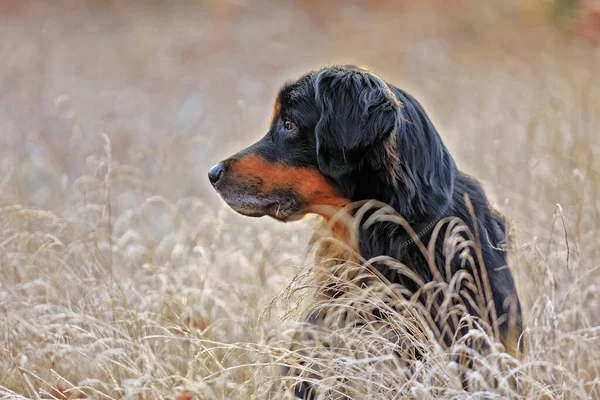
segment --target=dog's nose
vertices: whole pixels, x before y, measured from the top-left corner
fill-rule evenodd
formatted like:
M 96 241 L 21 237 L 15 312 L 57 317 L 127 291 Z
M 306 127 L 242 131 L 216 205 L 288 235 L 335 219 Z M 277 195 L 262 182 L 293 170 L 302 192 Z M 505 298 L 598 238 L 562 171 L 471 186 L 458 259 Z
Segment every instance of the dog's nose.
M 224 168 L 223 163 L 219 163 L 211 168 L 209 172 L 208 171 L 208 176 L 209 180 L 214 187 L 222 177 L 224 173 Z

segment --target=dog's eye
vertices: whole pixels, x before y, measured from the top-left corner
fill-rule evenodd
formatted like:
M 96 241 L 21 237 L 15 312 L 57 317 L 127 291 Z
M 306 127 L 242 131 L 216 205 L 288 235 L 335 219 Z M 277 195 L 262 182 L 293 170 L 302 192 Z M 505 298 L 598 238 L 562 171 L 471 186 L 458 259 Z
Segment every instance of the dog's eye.
M 288 132 L 292 131 L 296 128 L 296 124 L 290 121 L 286 120 L 283 123 L 283 128 Z

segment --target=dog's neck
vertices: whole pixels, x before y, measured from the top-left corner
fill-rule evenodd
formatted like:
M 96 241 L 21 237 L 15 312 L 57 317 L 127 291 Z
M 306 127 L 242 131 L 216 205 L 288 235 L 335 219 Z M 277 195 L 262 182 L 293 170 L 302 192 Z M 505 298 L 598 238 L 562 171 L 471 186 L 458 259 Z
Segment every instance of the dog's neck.
M 319 213 L 324 218 L 316 225 L 309 243 L 314 250 L 315 274 L 318 285 L 318 298 L 325 300 L 339 296 L 341 292 L 336 282 L 340 277 L 346 282 L 353 280 L 359 274 L 360 250 L 360 241 L 358 229 L 351 214 L 342 209 L 332 213 Z
M 334 281 L 340 278 L 345 282 L 351 281 L 361 274 L 361 265 L 363 261 L 379 255 L 400 255 L 414 242 L 421 240 L 431 232 L 439 218 L 420 222 L 413 224 L 409 224 L 411 229 L 406 229 L 394 222 L 378 222 L 365 229 L 362 223 L 367 219 L 365 215 L 357 216 L 356 210 L 347 207 L 332 215 L 320 215 L 324 218 L 315 229 L 311 238 L 311 244 L 314 250 L 317 280 L 319 284 L 319 297 L 325 299 L 337 296 L 341 293 Z
M 357 261 L 360 251 L 359 244 L 360 240 L 359 235 L 359 230 L 352 215 L 343 208 L 334 213 L 329 213 L 319 214 L 324 218 L 314 231 L 311 241 L 312 244 L 317 244 L 316 255 L 319 259 L 325 259 L 348 260 Z

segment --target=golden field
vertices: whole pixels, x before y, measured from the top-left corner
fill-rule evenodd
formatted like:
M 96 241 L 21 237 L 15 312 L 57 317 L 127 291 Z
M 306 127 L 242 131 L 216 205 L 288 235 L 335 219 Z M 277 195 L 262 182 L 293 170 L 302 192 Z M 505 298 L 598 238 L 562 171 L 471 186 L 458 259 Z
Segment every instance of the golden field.
M 481 179 L 493 204 L 509 216 L 517 238 L 510 258 L 525 313 L 525 353 L 517 360 L 497 350 L 481 356 L 468 377 L 472 390 L 465 392 L 448 353 L 434 348 L 420 360 L 399 364 L 391 356 L 394 344 L 370 333 L 346 331 L 336 333 L 338 349 L 319 349 L 310 361 L 332 377 L 326 398 L 334 398 L 341 381 L 353 387 L 347 396 L 358 399 L 518 399 L 600 399 L 600 52 L 594 43 L 593 21 L 585 9 L 564 10 L 561 2 L 431 2 L 417 7 L 407 2 L 228 1 L 168 2 L 87 1 L 18 2 L 10 0 L 0 6 L 0 254 L 0 398 L 195 399 L 242 399 L 291 398 L 279 369 L 295 357 L 289 347 L 294 332 L 307 328 L 302 323 L 314 292 L 307 243 L 311 220 L 288 224 L 242 217 L 229 210 L 209 186 L 206 174 L 212 165 L 264 135 L 278 86 L 309 70 L 333 63 L 362 63 L 421 100 L 461 169 Z

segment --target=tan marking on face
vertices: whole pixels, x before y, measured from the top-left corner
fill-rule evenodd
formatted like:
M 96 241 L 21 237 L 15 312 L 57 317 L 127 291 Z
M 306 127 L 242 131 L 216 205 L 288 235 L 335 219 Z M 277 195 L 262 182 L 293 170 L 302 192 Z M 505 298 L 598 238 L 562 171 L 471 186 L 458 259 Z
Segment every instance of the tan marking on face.
M 281 108 L 281 104 L 279 99 L 277 99 L 273 107 L 273 109 L 269 125 L 272 125 L 275 120 L 275 119 L 280 112 Z
M 332 185 L 315 169 L 288 166 L 269 162 L 254 154 L 250 154 L 232 163 L 229 174 L 233 175 L 232 179 L 238 181 L 244 181 L 263 194 L 267 194 L 272 191 L 291 189 L 300 196 L 307 211 L 322 215 L 328 220 L 332 213 L 348 204 L 349 200 L 340 196 Z M 260 179 L 260 184 L 255 183 Z

